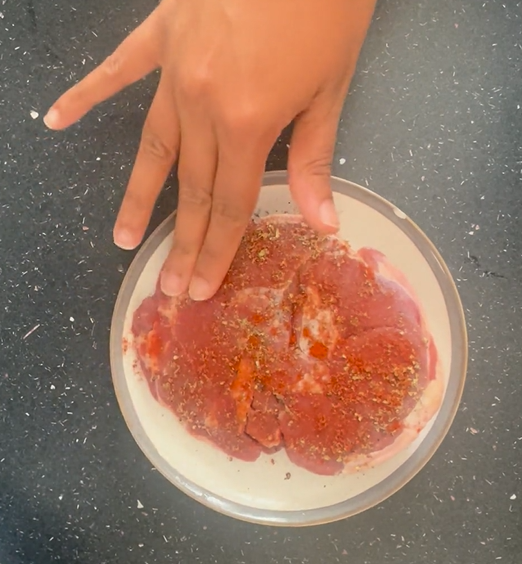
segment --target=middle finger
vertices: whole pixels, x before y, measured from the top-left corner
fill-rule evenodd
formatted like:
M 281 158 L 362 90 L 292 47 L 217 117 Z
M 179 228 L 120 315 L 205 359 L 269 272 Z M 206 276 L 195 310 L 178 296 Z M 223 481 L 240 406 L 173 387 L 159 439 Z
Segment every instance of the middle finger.
M 260 189 L 269 148 L 262 147 L 248 148 L 241 153 L 224 151 L 220 145 L 218 166 L 214 186 L 211 215 L 208 230 L 195 267 L 189 289 L 190 297 L 195 300 L 205 300 L 211 298 L 219 288 L 232 262 L 255 207 Z

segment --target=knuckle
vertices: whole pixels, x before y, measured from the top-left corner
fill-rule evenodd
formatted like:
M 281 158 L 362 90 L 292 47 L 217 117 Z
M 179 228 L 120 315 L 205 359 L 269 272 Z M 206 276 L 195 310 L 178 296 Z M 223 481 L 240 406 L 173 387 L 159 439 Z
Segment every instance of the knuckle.
M 184 95 L 191 98 L 199 96 L 208 90 L 208 88 L 212 81 L 211 74 L 206 66 L 202 65 L 199 65 L 194 68 L 190 69 L 190 71 L 181 73 L 179 79 L 179 87 Z
M 242 228 L 247 224 L 250 217 L 250 214 L 229 201 L 215 200 L 212 206 L 212 212 L 214 217 L 222 223 L 226 223 L 229 229 L 241 227 Z
M 146 127 L 145 127 L 142 134 L 141 145 L 141 150 L 148 156 L 156 160 L 163 162 L 173 160 L 175 157 L 175 148 L 167 143 L 155 132 Z
M 206 190 L 200 187 L 196 188 L 189 183 L 181 181 L 180 184 L 178 196 L 179 204 L 182 206 L 194 208 L 206 211 L 210 209 L 212 202 L 211 194 Z
M 188 240 L 183 237 L 182 235 L 175 233 L 173 239 L 172 254 L 177 257 L 189 257 L 194 255 L 197 253 L 197 249 L 195 245 Z
M 295 162 L 291 159 L 289 159 L 288 168 L 288 172 L 290 183 L 296 176 L 317 177 L 329 177 L 331 172 L 332 162 L 332 154 L 324 152 L 324 154 L 320 154 L 311 158 L 310 158 L 303 162 Z
M 102 69 L 108 77 L 114 77 L 119 75 L 121 71 L 122 67 L 122 59 L 118 52 L 116 51 L 106 58 L 102 65 Z
M 202 268 L 202 265 L 207 265 L 216 263 L 220 261 L 222 257 L 222 251 L 213 243 L 207 240 L 201 249 L 199 254 L 198 263 L 199 263 L 194 273 L 195 276 L 198 275 L 205 278 L 204 268 Z
M 225 124 L 228 130 L 233 133 L 240 136 L 254 136 L 264 130 L 266 121 L 260 108 L 255 105 L 243 103 L 232 108 L 225 114 Z
M 211 238 L 207 237 L 204 244 L 199 252 L 194 274 L 208 279 L 215 278 L 217 271 L 222 271 L 224 276 L 232 261 L 232 257 L 229 256 L 231 249 L 231 244 L 229 239 L 225 244 L 217 238 Z M 237 248 L 233 248 L 234 254 Z
M 124 200 L 127 207 L 134 215 L 134 211 L 143 209 L 147 200 L 146 195 L 146 191 L 139 189 L 138 190 L 135 185 L 128 187 L 125 193 Z

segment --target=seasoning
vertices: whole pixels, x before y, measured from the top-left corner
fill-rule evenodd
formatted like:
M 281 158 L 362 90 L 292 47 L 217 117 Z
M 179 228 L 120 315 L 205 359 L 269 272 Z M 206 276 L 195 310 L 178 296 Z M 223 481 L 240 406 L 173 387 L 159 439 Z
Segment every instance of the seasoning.
M 284 447 L 294 463 L 322 474 L 338 472 L 351 457 L 383 448 L 402 432 L 404 419 L 412 410 L 427 384 L 429 336 L 422 325 L 403 315 L 397 304 L 409 303 L 404 295 L 380 283 L 371 267 L 355 256 L 348 246 L 332 237 L 320 238 L 300 221 L 273 220 L 250 226 L 219 294 L 206 302 L 193 302 L 186 298 L 166 298 L 159 289 L 137 309 L 133 323 L 133 341 L 141 367 L 158 399 L 169 406 L 192 434 L 212 442 L 229 456 L 254 461 L 261 453 Z
M 309 353 L 309 354 L 313 357 L 317 359 L 323 360 L 327 358 L 328 354 L 328 348 L 322 343 L 316 341 L 310 346 Z

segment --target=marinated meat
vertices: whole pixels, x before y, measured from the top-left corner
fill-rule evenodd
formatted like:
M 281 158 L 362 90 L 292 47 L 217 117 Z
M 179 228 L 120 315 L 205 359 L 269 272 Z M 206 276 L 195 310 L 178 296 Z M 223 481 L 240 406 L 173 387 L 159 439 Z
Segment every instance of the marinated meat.
M 443 388 L 436 378 L 436 351 L 416 303 L 401 283 L 400 272 L 392 280 L 381 273 L 393 271 L 381 254 L 364 248 L 358 254 L 336 237 L 319 237 L 296 216 L 272 216 L 251 224 L 222 286 L 214 298 L 206 302 L 193 302 L 186 296 L 175 299 L 164 296 L 159 288 L 136 309 L 132 327 L 133 341 L 140 365 L 155 398 L 174 412 L 190 433 L 213 444 L 231 456 L 248 461 L 283 448 L 295 464 L 316 473 L 329 475 L 385 459 L 411 442 L 438 408 Z

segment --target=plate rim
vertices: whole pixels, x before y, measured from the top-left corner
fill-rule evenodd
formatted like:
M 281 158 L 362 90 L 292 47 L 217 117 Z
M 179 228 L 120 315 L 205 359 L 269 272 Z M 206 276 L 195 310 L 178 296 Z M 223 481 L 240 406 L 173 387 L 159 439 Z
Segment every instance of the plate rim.
M 171 483 L 188 496 L 211 509 L 230 517 L 255 524 L 294 527 L 312 526 L 341 520 L 363 512 L 388 499 L 415 477 L 431 459 L 448 433 L 457 413 L 465 385 L 468 361 L 468 336 L 463 306 L 454 280 L 442 256 L 428 237 L 414 222 L 395 205 L 369 189 L 342 178 L 331 176 L 331 190 L 346 195 L 372 207 L 401 229 L 422 254 L 438 282 L 445 302 L 449 320 L 452 346 L 452 356 L 446 394 L 432 427 L 414 453 L 384 480 L 352 498 L 329 506 L 300 511 L 277 511 L 254 508 L 228 500 L 198 486 L 166 464 L 164 460 L 144 431 L 132 403 L 123 367 L 122 339 L 125 316 L 120 314 L 127 309 L 137 281 L 148 260 L 167 236 L 171 233 L 175 223 L 176 211 L 169 215 L 153 232 L 140 248 L 127 271 L 117 296 L 111 321 L 109 345 L 111 375 L 119 407 L 128 428 L 140 449 L 152 465 Z M 264 174 L 261 186 L 288 184 L 287 171 L 271 171 Z

